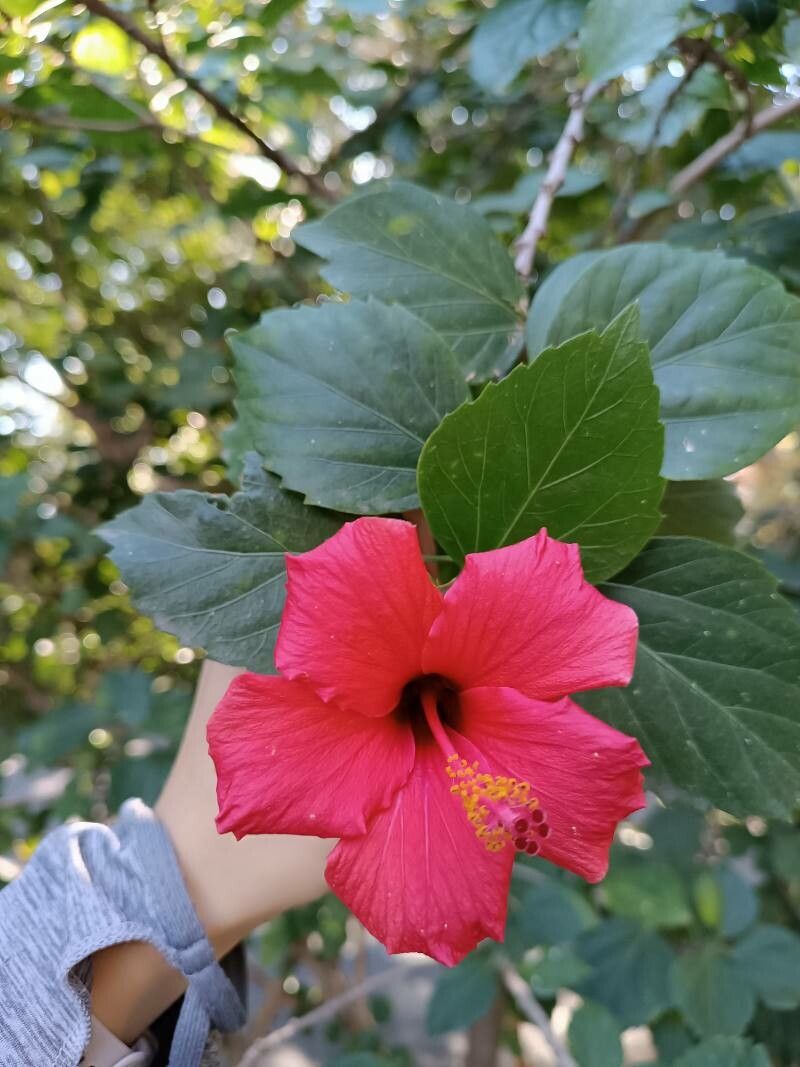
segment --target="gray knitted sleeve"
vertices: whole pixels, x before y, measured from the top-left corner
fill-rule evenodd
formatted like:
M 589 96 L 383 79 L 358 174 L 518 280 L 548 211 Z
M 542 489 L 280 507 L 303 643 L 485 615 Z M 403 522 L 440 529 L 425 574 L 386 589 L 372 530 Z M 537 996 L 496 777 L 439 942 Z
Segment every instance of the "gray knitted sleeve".
M 188 977 L 188 987 L 170 1051 L 169 1067 L 198 1067 L 210 1025 L 227 1032 L 244 1024 L 244 1008 L 233 986 L 217 962 L 187 893 L 169 837 L 153 813 L 142 801 L 128 800 L 112 828 L 86 822 L 61 827 L 45 838 L 20 877 L 0 893 L 0 1067 L 76 1067 L 89 1038 L 90 956 L 101 948 L 127 941 L 147 941 L 156 947 L 169 963 Z

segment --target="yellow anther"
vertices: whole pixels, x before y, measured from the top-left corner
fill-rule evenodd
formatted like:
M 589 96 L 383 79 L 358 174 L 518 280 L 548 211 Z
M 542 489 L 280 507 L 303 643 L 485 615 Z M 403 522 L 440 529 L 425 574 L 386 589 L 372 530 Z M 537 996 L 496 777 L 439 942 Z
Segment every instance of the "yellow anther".
M 453 752 L 447 759 L 446 772 L 452 782 L 450 791 L 459 798 L 469 821 L 475 829 L 476 835 L 490 852 L 501 851 L 510 840 L 516 849 L 534 855 L 539 851 L 540 841 L 549 831 L 544 815 L 528 781 L 506 776 L 495 776 L 480 772 L 478 761 L 469 762 Z

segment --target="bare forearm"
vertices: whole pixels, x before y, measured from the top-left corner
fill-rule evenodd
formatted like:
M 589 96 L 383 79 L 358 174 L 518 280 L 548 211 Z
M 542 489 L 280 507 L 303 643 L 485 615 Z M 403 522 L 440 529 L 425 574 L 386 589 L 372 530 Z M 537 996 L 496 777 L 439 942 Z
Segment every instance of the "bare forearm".
M 288 836 L 247 838 L 237 842 L 232 835 L 218 835 L 214 822 L 216 814 L 215 777 L 205 740 L 206 722 L 238 670 L 209 662 L 202 669 L 191 717 L 178 756 L 156 807 L 157 816 L 169 831 L 191 899 L 219 959 L 255 927 L 290 907 L 312 900 L 324 891 L 323 862 L 334 842 Z M 185 989 L 185 982 L 150 945 L 132 943 L 103 950 L 93 960 L 92 1009 L 97 1018 L 126 1043 L 134 1041 Z

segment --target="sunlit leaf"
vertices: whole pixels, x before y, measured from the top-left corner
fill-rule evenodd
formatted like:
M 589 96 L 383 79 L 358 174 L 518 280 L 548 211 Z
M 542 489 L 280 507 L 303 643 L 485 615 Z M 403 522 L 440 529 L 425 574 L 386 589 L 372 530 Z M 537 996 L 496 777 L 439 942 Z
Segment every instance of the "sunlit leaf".
M 132 65 L 132 52 L 130 40 L 123 30 L 113 23 L 105 20 L 91 22 L 77 33 L 72 44 L 72 58 L 79 67 L 92 72 L 114 76 L 124 74 Z

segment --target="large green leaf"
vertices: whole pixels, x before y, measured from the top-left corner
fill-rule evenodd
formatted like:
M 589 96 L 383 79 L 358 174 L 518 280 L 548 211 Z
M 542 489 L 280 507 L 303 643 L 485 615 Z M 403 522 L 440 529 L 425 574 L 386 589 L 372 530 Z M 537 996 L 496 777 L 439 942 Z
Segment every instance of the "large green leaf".
M 440 336 L 402 307 L 356 301 L 348 304 L 328 303 L 316 308 L 306 306 L 266 313 L 256 326 L 231 338 L 239 391 L 237 403 L 243 425 L 251 432 L 250 446 L 261 454 L 267 467 L 281 476 L 286 487 L 305 494 L 307 502 L 352 513 L 380 513 L 400 511 L 417 506 L 415 467 L 424 441 L 445 415 L 468 397 L 468 389 L 454 357 Z
M 631 606 L 639 616 L 640 636 L 635 675 L 629 687 L 583 694 L 580 701 L 593 712 L 639 739 L 656 770 L 680 786 L 738 814 L 755 813 L 788 818 L 800 792 L 800 626 L 789 604 L 777 593 L 775 581 L 758 562 L 731 549 L 690 538 L 655 539 L 618 579 L 604 587 L 606 594 Z
M 591 975 L 576 988 L 578 992 L 604 1006 L 615 1015 L 623 1027 L 645 1024 L 672 1005 L 673 995 L 669 980 L 669 974 L 674 958 L 671 948 L 659 935 L 627 920 L 612 919 L 583 934 L 577 944 L 579 956 L 592 967 Z
M 702 252 L 660 244 L 633 244 L 602 253 L 589 253 L 575 257 L 554 272 L 537 293 L 529 315 L 528 346 L 531 355 L 591 328 L 602 328 L 633 300 L 639 302 L 642 335 L 650 346 L 656 383 L 661 393 L 661 414 L 666 427 L 665 476 L 674 479 L 702 479 L 728 474 L 759 457 L 793 427 L 800 416 L 800 300 L 787 294 L 778 280 L 762 270 L 715 252 Z
M 755 927 L 736 946 L 733 952 L 734 959 L 739 963 L 755 986 L 761 998 L 768 1007 L 779 1010 L 790 1010 L 800 1006 L 800 937 L 793 931 L 778 926 L 765 924 Z
M 574 33 L 580 25 L 587 0 L 503 0 L 483 16 L 471 41 L 470 74 L 479 84 L 492 91 L 501 91 L 509 85 L 528 61 L 547 54 Z
M 503 382 L 488 385 L 476 400 L 459 408 L 432 434 L 419 459 L 419 496 L 436 539 L 458 560 L 470 552 L 492 549 L 519 541 L 546 526 L 553 537 L 579 543 L 585 570 L 593 581 L 615 573 L 637 553 L 658 525 L 663 482 L 659 476 L 664 434 L 658 419 L 658 395 L 654 386 L 646 345 L 638 340 L 636 309 L 630 308 L 601 335 L 591 331 L 545 353 L 532 365 L 518 367 Z
M 569 1046 L 579 1067 L 622 1067 L 623 1057 L 619 1026 L 608 1010 L 600 1005 L 589 1001 L 581 1005 L 572 1017 L 568 1033 Z
M 754 1012 L 756 1001 L 755 990 L 746 973 L 731 956 L 729 950 L 723 945 L 709 944 L 700 949 L 689 952 L 679 958 L 673 969 L 673 978 L 676 1000 L 688 1023 L 701 1036 L 725 1035 L 736 1036 L 744 1032 Z
M 590 0 L 580 37 L 583 70 L 592 79 L 602 81 L 615 77 L 628 68 L 650 62 L 681 32 L 690 0 L 659 0 L 643 4 L 640 0 Z
M 432 1035 L 438 1035 L 449 1031 L 468 1028 L 488 1011 L 497 995 L 499 988 L 496 972 L 484 956 L 470 956 L 455 968 L 443 970 L 436 983 L 427 1008 L 427 1030 Z
M 299 227 L 292 234 L 297 243 L 330 260 L 322 275 L 334 286 L 357 297 L 371 297 L 404 305 L 446 338 L 466 373 L 485 378 L 508 369 L 522 345 L 517 310 L 523 292 L 510 258 L 486 222 L 477 212 L 406 182 L 379 182 L 330 211 L 322 220 Z
M 299 497 L 282 489 L 278 479 L 262 470 L 257 456 L 249 455 L 240 491 L 230 497 L 186 490 L 152 494 L 99 529 L 101 535 L 112 547 L 111 554 L 139 609 L 152 617 L 158 626 L 176 635 L 187 644 L 204 646 L 210 655 L 226 663 L 264 672 L 274 670 L 272 654 L 284 600 L 285 553 L 307 551 L 335 532 L 340 520 L 326 512 L 305 506 Z
M 754 1046 L 748 1042 L 738 1038 L 724 1037 L 715 1037 L 690 1050 L 675 1061 L 674 1067 L 770 1067 L 770 1058 L 762 1045 Z

